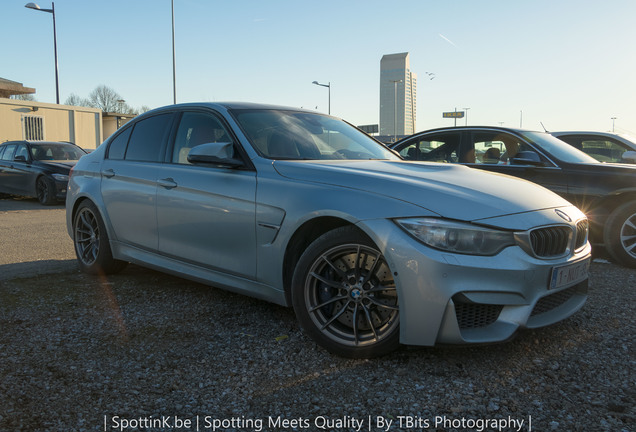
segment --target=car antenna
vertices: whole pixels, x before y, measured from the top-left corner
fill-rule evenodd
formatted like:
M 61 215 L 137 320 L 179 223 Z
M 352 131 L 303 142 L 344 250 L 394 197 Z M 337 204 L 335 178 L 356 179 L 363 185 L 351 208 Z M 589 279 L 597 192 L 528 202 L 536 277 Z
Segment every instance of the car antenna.
M 545 127 L 541 121 L 540 123 L 543 128 L 545 133 L 549 133 L 547 129 Z

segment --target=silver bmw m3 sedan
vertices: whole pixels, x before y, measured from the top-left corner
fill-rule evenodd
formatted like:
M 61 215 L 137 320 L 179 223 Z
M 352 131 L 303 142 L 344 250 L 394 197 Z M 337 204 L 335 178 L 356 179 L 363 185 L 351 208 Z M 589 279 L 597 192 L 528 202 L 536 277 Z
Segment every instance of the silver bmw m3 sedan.
M 338 118 L 293 108 L 241 103 L 196 103 L 164 107 L 140 115 L 113 134 L 97 150 L 81 158 L 71 173 L 66 203 L 68 231 L 73 240 L 80 269 L 93 275 L 117 272 L 129 262 L 294 308 L 302 330 L 327 350 L 345 357 L 373 357 L 391 352 L 401 344 L 431 346 L 437 343 L 484 343 L 508 340 L 520 329 L 542 327 L 573 315 L 585 303 L 591 250 L 588 240 L 588 223 L 584 214 L 562 198 L 535 184 L 515 178 L 442 163 L 407 162 L 370 137 Z

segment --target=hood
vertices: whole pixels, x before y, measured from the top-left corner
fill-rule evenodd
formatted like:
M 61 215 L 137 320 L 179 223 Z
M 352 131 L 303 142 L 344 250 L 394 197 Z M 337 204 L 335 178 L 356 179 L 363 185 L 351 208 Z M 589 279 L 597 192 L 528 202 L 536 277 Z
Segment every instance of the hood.
M 66 160 L 58 161 L 52 160 L 50 161 L 37 161 L 38 164 L 49 167 L 53 168 L 60 172 L 68 172 L 71 168 L 75 166 L 78 161 L 72 160 Z
M 416 205 L 447 218 L 470 221 L 512 214 L 571 205 L 567 201 L 538 185 L 517 178 L 470 168 L 460 165 L 419 162 L 389 161 L 274 161 L 274 167 L 280 175 L 294 180 L 319 183 L 379 194 Z

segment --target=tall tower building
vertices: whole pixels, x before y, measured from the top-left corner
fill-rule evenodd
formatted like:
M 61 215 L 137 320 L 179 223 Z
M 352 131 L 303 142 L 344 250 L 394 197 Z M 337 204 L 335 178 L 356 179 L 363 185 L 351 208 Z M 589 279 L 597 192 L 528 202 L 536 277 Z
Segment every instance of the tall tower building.
M 387 54 L 381 58 L 380 89 L 380 112 L 379 135 L 407 135 L 415 133 L 416 129 L 416 82 L 417 76 L 410 69 L 409 53 Z

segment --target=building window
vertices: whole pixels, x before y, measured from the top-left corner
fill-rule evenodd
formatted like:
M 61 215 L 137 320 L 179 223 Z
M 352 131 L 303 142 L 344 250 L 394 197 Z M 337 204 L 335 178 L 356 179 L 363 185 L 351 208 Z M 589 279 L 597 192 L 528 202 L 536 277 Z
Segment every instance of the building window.
M 22 117 L 23 127 L 23 136 L 25 140 L 44 140 L 44 118 L 41 116 L 36 116 L 26 115 Z

